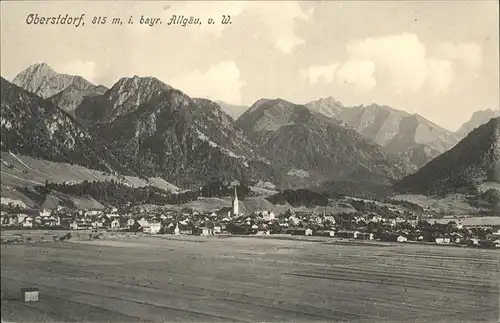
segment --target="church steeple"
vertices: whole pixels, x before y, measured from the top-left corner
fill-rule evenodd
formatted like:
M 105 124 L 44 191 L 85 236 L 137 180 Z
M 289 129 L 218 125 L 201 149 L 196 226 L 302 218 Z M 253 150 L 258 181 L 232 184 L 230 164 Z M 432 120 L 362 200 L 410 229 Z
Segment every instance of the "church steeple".
M 233 216 L 238 216 L 239 214 L 239 202 L 238 200 L 236 186 L 234 188 L 233 211 L 232 209 Z

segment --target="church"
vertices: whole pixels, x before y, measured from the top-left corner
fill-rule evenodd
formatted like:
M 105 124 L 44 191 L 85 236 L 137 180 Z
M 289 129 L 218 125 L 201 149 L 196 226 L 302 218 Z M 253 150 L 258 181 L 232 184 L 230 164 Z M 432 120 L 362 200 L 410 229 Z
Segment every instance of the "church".
M 237 195 L 236 186 L 234 188 L 234 196 L 232 206 L 232 216 L 238 216 L 239 214 L 239 203 Z

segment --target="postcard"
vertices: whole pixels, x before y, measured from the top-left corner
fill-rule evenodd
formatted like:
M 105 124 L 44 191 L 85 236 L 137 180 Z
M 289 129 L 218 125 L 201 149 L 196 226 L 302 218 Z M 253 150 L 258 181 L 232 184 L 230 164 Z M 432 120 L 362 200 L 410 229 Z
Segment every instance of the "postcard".
M 1 138 L 1 322 L 500 322 L 500 191 L 499 2 L 492 1 L 39 1 L 4 1 L 0 3 Z

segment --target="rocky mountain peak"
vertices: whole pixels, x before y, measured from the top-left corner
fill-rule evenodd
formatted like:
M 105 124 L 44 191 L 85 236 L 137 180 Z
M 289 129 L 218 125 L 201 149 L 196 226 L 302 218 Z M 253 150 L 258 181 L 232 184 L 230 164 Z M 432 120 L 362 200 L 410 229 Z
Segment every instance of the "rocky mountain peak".
M 240 116 L 236 122 L 246 133 L 250 133 L 264 131 L 275 130 L 283 126 L 302 122 L 310 116 L 314 112 L 302 105 L 295 104 L 277 97 L 276 99 L 261 99 L 256 102 L 244 113 Z
M 155 77 L 148 76 L 144 77 L 135 75 L 132 77 L 122 77 L 113 85 L 112 89 L 113 91 L 136 90 L 142 91 L 159 90 L 169 90 L 173 88 L 166 84 Z
M 413 114 L 384 105 L 373 104 L 348 107 L 331 107 L 319 104 L 328 100 L 309 102 L 306 106 L 311 110 L 340 121 L 345 126 L 356 129 L 366 138 L 382 146 L 387 153 L 405 158 L 414 166 L 419 167 L 455 145 L 458 140 L 454 134 L 431 122 L 418 114 Z
M 479 110 L 474 112 L 470 120 L 463 124 L 459 130 L 454 134 L 461 139 L 468 135 L 471 131 L 485 123 L 486 123 L 490 120 L 495 117 L 500 117 L 500 110 L 498 109 L 495 110 L 491 109 L 484 110 Z
M 33 74 L 37 74 L 41 76 L 50 77 L 57 75 L 58 73 L 47 64 L 45 63 L 37 63 L 30 66 L 24 71 L 19 74 L 26 73 Z
M 173 88 L 154 77 L 142 77 L 135 75 L 132 77 L 125 77 L 121 78 L 107 91 L 103 94 L 85 98 L 80 106 L 76 110 L 76 117 L 88 123 L 103 123 L 110 122 L 121 116 L 125 115 L 137 109 L 140 105 L 145 103 L 164 92 L 172 91 Z
M 0 144 L 2 151 L 9 151 L 47 160 L 76 164 L 95 169 L 111 171 L 114 166 L 120 169 L 119 163 L 116 162 L 115 157 L 105 145 L 89 131 L 78 124 L 66 113 L 59 109 L 49 100 L 45 100 L 1 78 L 1 137 Z
M 96 86 L 81 76 L 62 74 L 58 73 L 45 63 L 39 63 L 29 66 L 28 68 L 21 72 L 14 78 L 13 83 L 14 84 L 26 90 L 43 98 L 48 98 L 62 91 L 70 86 L 74 86 L 84 91 Z
M 320 99 L 307 103 L 306 106 L 310 109 L 331 118 L 333 118 L 338 114 L 345 108 L 341 102 L 330 96 L 328 97 L 320 98 Z

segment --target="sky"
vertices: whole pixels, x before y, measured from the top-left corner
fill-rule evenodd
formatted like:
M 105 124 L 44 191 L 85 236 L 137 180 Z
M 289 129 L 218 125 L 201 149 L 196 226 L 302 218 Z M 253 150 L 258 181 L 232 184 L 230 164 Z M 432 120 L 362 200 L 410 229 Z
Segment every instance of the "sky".
M 282 98 L 295 103 L 305 103 L 323 97 L 331 96 L 348 106 L 375 103 L 418 114 L 452 131 L 457 130 L 476 110 L 499 109 L 499 1 L 450 1 L 344 1 L 299 2 L 285 1 L 144 2 L 126 1 L 2 1 L 0 14 L 1 34 L 0 58 L 1 76 L 11 80 L 28 65 L 44 62 L 60 73 L 78 74 L 95 83 L 111 87 L 121 76 L 153 76 L 193 97 L 203 97 L 235 104 L 250 105 L 261 98 Z M 79 16 L 84 13 L 85 26 L 27 24 L 26 17 L 36 12 L 40 18 L 61 15 Z M 167 25 L 173 15 L 200 18 L 201 25 Z M 140 17 L 161 18 L 162 24 L 151 26 L 140 23 Z M 109 19 L 105 25 L 92 24 L 93 16 L 105 16 Z M 221 24 L 222 15 L 229 15 L 231 24 Z M 122 18 L 123 25 L 111 24 L 111 19 Z M 212 18 L 216 24 L 208 24 L 208 18 Z M 127 24 L 131 15 L 134 24 Z

